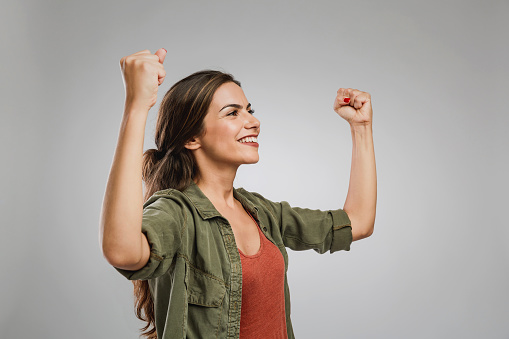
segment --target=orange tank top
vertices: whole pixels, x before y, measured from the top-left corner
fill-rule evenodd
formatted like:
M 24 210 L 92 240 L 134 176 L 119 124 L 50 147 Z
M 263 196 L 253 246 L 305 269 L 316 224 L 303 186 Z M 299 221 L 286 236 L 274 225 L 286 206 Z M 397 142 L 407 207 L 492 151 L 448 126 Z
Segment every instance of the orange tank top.
M 257 227 L 260 238 L 260 249 L 256 254 L 248 256 L 243 254 L 239 248 L 238 250 L 241 258 L 242 272 L 242 294 L 241 311 L 240 334 L 240 339 L 287 339 L 286 319 L 285 314 L 284 283 L 284 260 L 282 255 L 277 246 L 276 246 L 264 236 L 259 227 Z M 248 213 L 256 224 L 256 222 L 253 217 Z

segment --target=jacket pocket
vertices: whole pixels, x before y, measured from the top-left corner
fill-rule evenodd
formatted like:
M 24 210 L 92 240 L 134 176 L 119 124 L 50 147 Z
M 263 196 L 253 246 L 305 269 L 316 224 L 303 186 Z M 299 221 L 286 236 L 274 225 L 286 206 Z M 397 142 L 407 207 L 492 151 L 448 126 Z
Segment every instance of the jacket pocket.
M 217 278 L 214 277 L 206 273 L 200 271 L 188 265 L 188 268 L 186 273 L 187 277 L 186 281 L 187 285 L 188 299 L 189 303 L 207 307 L 217 307 L 221 305 L 226 291 L 225 284 Z
M 187 326 L 186 332 L 188 337 L 195 338 L 216 338 L 220 336 L 223 328 L 221 319 L 223 311 L 223 303 L 226 292 L 226 286 L 220 279 L 193 267 L 187 264 L 186 271 L 186 282 L 188 307 Z

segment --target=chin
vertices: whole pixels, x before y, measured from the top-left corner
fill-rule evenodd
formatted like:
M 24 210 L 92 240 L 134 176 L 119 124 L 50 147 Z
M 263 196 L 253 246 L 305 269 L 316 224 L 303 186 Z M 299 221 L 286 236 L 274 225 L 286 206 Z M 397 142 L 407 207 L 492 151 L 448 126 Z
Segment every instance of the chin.
M 242 163 L 245 164 L 254 164 L 258 162 L 259 162 L 259 157 L 251 159 L 249 159 L 246 160 Z

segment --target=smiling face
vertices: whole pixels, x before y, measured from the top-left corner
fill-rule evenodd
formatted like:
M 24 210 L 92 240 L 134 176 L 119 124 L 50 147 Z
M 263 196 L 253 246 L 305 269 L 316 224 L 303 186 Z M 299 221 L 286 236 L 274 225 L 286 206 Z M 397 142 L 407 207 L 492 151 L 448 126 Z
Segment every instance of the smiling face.
M 253 115 L 254 111 L 244 94 L 243 90 L 236 84 L 231 81 L 220 86 L 215 92 L 207 113 L 204 119 L 204 132 L 186 145 L 186 148 L 194 150 L 196 158 L 200 167 L 209 164 L 215 164 L 220 167 L 225 166 L 234 166 L 238 167 L 242 164 L 250 164 L 258 162 L 259 159 L 257 137 L 260 131 L 260 122 Z

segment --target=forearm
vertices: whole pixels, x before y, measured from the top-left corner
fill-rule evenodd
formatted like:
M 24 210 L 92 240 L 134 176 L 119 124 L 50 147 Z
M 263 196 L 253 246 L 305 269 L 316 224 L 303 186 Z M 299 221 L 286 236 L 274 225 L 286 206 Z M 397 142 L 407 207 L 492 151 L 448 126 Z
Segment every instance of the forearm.
M 128 266 L 141 258 L 143 249 L 141 228 L 143 209 L 142 162 L 144 133 L 148 111 L 126 105 L 119 133 L 118 141 L 105 192 L 101 215 L 101 239 L 103 254 L 110 263 L 115 266 Z
M 343 208 L 348 215 L 352 223 L 352 231 L 354 240 L 362 239 L 372 234 L 374 225 L 376 210 L 377 188 L 376 169 L 372 129 L 372 124 L 367 124 L 363 125 L 352 125 L 351 128 L 353 146 L 350 178 L 349 187 L 345 203 Z

